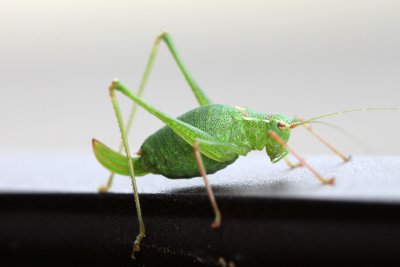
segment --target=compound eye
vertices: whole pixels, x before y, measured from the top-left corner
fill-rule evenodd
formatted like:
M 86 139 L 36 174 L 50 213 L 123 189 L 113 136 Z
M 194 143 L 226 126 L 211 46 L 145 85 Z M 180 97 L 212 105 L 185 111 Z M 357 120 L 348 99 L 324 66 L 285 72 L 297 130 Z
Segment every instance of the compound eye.
M 286 124 L 282 122 L 278 122 L 277 125 L 277 126 L 279 129 L 283 129 L 286 128 Z

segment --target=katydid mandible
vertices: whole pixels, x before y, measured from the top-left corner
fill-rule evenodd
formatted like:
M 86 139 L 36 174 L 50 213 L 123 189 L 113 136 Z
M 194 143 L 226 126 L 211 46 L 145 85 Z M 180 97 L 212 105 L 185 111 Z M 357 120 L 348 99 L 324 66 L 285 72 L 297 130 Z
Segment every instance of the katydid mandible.
M 346 162 L 351 158 L 341 153 L 319 136 L 308 124 L 319 119 L 348 112 L 370 110 L 375 109 L 351 110 L 322 115 L 308 120 L 292 119 L 280 114 L 269 115 L 244 108 L 213 103 L 199 86 L 184 65 L 169 34 L 163 31 L 155 40 L 139 89 L 136 94 L 116 79 L 110 84 L 109 91 L 117 119 L 122 139 L 118 152 L 114 151 L 97 140 L 93 139 L 93 148 L 98 161 L 106 168 L 111 171 L 107 184 L 99 188 L 99 192 L 106 192 L 111 188 L 114 174 L 130 176 L 138 218 L 140 231 L 134 242 L 132 257 L 134 253 L 140 250 L 140 244 L 145 235 L 145 231 L 136 184 L 136 176 L 143 176 L 150 173 L 159 174 L 171 179 L 180 178 L 202 177 L 215 217 L 211 227 L 220 228 L 222 216 L 207 178 L 207 174 L 212 174 L 235 162 L 238 157 L 247 155 L 250 151 L 265 149 L 270 159 L 274 164 L 284 158 L 289 152 L 299 160 L 299 165 L 286 161 L 290 167 L 303 166 L 310 170 L 323 184 L 334 184 L 334 178 L 324 178 L 310 166 L 291 148 L 287 144 L 292 129 L 298 126 L 303 125 L 321 141 Z M 164 41 L 194 94 L 200 106 L 187 112 L 176 119 L 158 110 L 141 99 L 144 90 L 152 69 L 161 41 Z M 131 157 L 127 136 L 135 116 L 138 106 L 143 108 L 167 125 L 146 139 L 135 157 Z M 115 91 L 122 93 L 135 102 L 130 115 L 127 124 L 124 123 L 118 102 L 115 96 Z

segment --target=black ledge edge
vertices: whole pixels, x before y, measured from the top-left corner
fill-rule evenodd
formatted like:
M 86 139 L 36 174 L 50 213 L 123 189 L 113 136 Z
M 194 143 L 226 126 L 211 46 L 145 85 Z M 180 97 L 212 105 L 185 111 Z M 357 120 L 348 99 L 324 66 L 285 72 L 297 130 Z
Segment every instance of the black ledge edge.
M 377 266 L 400 263 L 400 203 L 379 203 L 355 201 L 341 201 L 239 197 L 216 196 L 223 214 L 222 228 L 212 230 L 210 226 L 213 216 L 210 206 L 205 195 L 177 194 L 141 194 L 141 201 L 147 234 L 135 261 L 130 258 L 132 243 L 138 229 L 132 194 L 58 194 L 54 193 L 20 194 L 0 194 L 0 266 L 32 265 L 36 264 L 58 266 L 72 265 L 141 266 L 305 266 L 315 265 L 324 266 L 352 265 Z

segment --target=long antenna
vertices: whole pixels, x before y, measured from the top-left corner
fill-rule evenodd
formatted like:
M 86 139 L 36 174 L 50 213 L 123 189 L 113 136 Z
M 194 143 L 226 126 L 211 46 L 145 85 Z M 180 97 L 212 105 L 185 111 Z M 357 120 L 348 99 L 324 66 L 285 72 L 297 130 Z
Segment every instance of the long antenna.
M 335 124 L 326 122 L 324 121 L 314 121 L 311 123 L 317 124 L 321 124 L 327 126 L 328 126 L 339 132 L 355 143 L 361 148 L 365 151 L 373 151 L 374 149 L 366 143 L 362 141 L 361 141 L 359 137 L 353 134 L 349 131 Z
M 357 109 L 345 110 L 337 112 L 331 113 L 323 114 L 307 120 L 301 121 L 299 121 L 291 123 L 290 128 L 294 128 L 303 124 L 311 123 L 319 119 L 325 118 L 328 117 L 336 116 L 347 113 L 359 112 L 378 111 L 399 111 L 400 109 L 399 107 L 390 107 L 388 108 L 369 108 Z

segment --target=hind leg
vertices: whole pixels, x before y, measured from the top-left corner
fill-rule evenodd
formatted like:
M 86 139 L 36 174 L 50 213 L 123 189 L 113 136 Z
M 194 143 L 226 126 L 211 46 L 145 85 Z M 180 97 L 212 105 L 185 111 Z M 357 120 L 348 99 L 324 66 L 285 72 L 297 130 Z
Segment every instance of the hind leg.
M 211 104 L 211 101 L 205 93 L 200 87 L 189 72 L 183 63 L 179 55 L 171 37 L 167 32 L 163 32 L 158 35 L 155 41 L 144 72 L 137 94 L 138 97 L 141 97 L 147 84 L 149 78 L 158 52 L 161 41 L 164 41 L 181 71 L 189 85 L 195 96 L 200 106 Z M 136 115 L 138 105 L 135 103 L 132 108 L 125 126 L 126 130 L 128 136 L 133 124 L 134 119 Z M 114 173 L 111 172 L 108 179 L 106 184 L 99 187 L 98 191 L 103 193 L 108 192 L 112 185 L 114 177 Z M 122 152 L 123 148 L 123 143 L 121 142 L 119 146 L 118 152 Z
M 115 96 L 115 92 L 113 86 L 110 86 L 109 91 L 111 99 L 116 116 L 120 131 L 123 143 L 123 147 L 125 151 L 127 164 L 129 169 L 129 174 L 131 178 L 131 182 L 138 219 L 140 232 L 136 237 L 134 243 L 132 253 L 132 258 L 135 258 L 135 252 L 138 252 L 140 249 L 140 245 L 142 240 L 145 236 L 145 228 L 142 216 L 140 202 L 136 182 L 136 178 L 133 164 L 131 160 L 131 154 L 127 138 L 127 134 L 118 102 Z
M 146 66 L 142 79 L 140 83 L 138 92 L 137 93 L 138 97 L 142 96 L 148 80 L 152 71 L 155 60 L 157 56 L 161 41 L 164 41 L 172 55 L 175 61 L 193 92 L 197 100 L 201 106 L 208 105 L 212 102 L 211 101 L 194 79 L 193 77 L 183 63 L 181 58 L 178 53 L 170 35 L 166 32 L 162 32 L 162 33 L 158 35 L 155 41 L 148 60 Z M 134 120 L 136 115 L 137 108 L 137 104 L 134 104 L 129 115 L 128 120 L 125 126 L 127 135 L 129 135 Z M 112 185 L 114 178 L 114 173 L 111 172 L 106 184 L 99 187 L 99 192 L 104 193 L 108 192 Z M 118 149 L 118 152 L 122 152 L 123 148 L 123 143 L 121 142 Z

